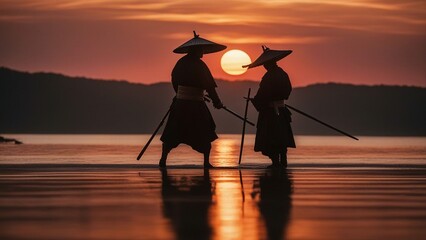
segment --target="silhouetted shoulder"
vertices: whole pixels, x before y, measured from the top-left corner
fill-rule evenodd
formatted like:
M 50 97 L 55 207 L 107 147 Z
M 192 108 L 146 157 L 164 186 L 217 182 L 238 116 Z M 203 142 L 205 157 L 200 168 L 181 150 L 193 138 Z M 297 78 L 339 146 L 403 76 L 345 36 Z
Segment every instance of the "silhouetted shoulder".
M 289 77 L 287 73 L 281 68 L 280 67 L 276 67 L 266 72 L 262 79 L 262 80 L 269 81 L 289 81 Z
M 172 72 L 172 82 L 174 86 L 178 85 L 194 87 L 205 89 L 213 88 L 217 86 L 211 73 L 209 69 L 205 63 L 201 59 L 187 55 L 179 59 L 174 68 Z

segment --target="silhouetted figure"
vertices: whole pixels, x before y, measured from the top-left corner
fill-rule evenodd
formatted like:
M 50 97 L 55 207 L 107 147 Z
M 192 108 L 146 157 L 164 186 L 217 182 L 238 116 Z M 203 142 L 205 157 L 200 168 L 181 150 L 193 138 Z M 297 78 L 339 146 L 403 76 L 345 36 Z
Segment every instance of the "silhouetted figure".
M 267 71 L 262 78 L 258 92 L 252 100 L 252 103 L 259 113 L 257 125 L 257 129 L 254 150 L 267 156 L 271 159 L 272 163 L 271 167 L 287 167 L 287 147 L 296 147 L 290 123 L 291 121 L 291 114 L 285 105 L 284 100 L 287 100 L 292 90 L 291 82 L 286 72 L 277 65 L 277 61 L 289 55 L 292 51 L 288 50 L 279 51 L 270 49 L 263 46 L 263 53 L 254 62 L 242 67 L 247 67 L 251 68 L 263 65 Z
M 259 195 L 259 199 L 258 206 L 265 223 L 268 239 L 285 239 L 286 229 L 290 219 L 290 213 L 292 205 L 291 195 L 292 193 L 292 183 L 285 169 L 268 169 L 263 176 L 260 176 L 258 180 L 254 182 L 252 197 L 255 198 L 258 193 Z
M 186 176 L 179 179 L 168 176 L 166 168 L 161 168 L 162 178 L 162 189 L 163 211 L 164 215 L 169 219 L 172 227 L 176 235 L 176 239 L 192 239 L 197 240 L 210 239 L 212 235 L 212 228 L 209 223 L 209 216 L 208 218 L 209 209 L 212 204 L 212 197 L 213 195 L 212 186 L 208 169 L 204 169 L 204 176 Z
M 4 143 L 13 142 L 16 144 L 22 144 L 22 142 L 15 139 L 11 139 L 5 138 L 1 136 L 0 137 L 0 143 Z
M 162 156 L 159 162 L 159 167 L 165 167 L 168 154 L 171 150 L 176 147 L 181 143 L 187 144 L 197 151 L 204 154 L 204 168 L 214 167 L 209 163 L 209 158 L 211 147 L 211 142 L 218 138 L 215 132 L 216 126 L 211 114 L 204 101 L 204 93 L 206 90 L 213 102 L 215 108 L 219 109 L 223 107 L 222 103 L 217 94 L 215 89 L 217 86 L 211 73 L 206 64 L 201 60 L 203 54 L 217 52 L 225 49 L 226 47 L 201 38 L 194 32 L 194 38 L 190 40 L 173 51 L 176 53 L 188 53 L 177 62 L 172 72 L 172 84 L 176 93 L 169 117 L 161 138 L 163 142 Z

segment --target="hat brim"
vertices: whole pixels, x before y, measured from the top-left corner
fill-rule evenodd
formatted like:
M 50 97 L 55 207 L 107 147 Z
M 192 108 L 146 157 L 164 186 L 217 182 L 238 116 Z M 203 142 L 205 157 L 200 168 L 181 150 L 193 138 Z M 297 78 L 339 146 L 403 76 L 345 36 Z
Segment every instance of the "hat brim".
M 284 58 L 292 53 L 292 50 L 271 50 L 267 49 L 269 50 L 264 51 L 255 61 L 247 65 L 244 65 L 241 67 L 246 68 L 252 68 L 257 67 L 269 62 L 276 62 Z
M 198 37 L 194 37 L 194 38 L 186 42 L 177 48 L 173 50 L 174 53 L 183 54 L 190 53 L 191 49 L 198 48 L 202 49 L 204 54 L 212 53 L 221 51 L 227 48 L 226 46 L 212 42 L 203 38 Z

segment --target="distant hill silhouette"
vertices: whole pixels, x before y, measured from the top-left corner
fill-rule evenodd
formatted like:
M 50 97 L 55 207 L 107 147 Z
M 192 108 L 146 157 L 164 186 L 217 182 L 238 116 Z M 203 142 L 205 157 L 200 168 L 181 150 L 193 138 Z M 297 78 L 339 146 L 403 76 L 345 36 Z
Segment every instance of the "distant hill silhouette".
M 151 133 L 169 107 L 174 93 L 169 83 L 161 83 L 149 85 L 131 83 L 124 81 L 109 81 L 67 76 L 50 73 L 29 73 L 16 71 L 6 68 L 0 68 L 0 133 Z M 331 83 L 327 84 L 318 84 L 294 89 L 289 104 L 309 113 L 326 122 L 355 135 L 377 135 L 386 136 L 395 135 L 426 136 L 426 88 L 399 86 L 362 86 Z M 236 82 L 217 80 L 218 91 L 225 105 L 242 115 L 245 103 L 242 97 L 246 95 L 249 87 L 255 92 L 258 87 L 258 82 L 250 81 L 240 81 Z M 293 117 L 293 126 L 295 134 L 334 135 L 334 132 L 294 112 Z M 241 133 L 241 121 L 224 111 L 212 109 L 219 133 Z M 255 122 L 258 115 L 252 106 L 249 110 L 249 119 Z M 254 133 L 255 129 L 248 126 L 247 133 Z

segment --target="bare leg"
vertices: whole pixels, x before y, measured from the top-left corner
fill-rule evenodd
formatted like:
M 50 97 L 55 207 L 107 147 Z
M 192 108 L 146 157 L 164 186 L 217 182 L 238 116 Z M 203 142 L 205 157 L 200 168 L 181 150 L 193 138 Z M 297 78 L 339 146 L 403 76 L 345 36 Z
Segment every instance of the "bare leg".
M 278 168 L 279 166 L 279 154 L 270 154 L 268 155 L 272 162 L 272 165 L 270 165 L 266 168 Z
M 167 144 L 163 143 L 162 148 L 162 154 L 161 158 L 159 162 L 159 166 L 160 168 L 164 168 L 166 167 L 166 163 L 168 155 L 171 150 L 171 149 Z
M 209 148 L 204 153 L 204 168 L 208 169 L 209 168 L 214 168 L 214 166 L 210 164 L 209 159 L 211 147 Z
M 287 149 L 286 149 L 281 153 L 280 154 L 280 164 L 283 168 L 287 168 Z

